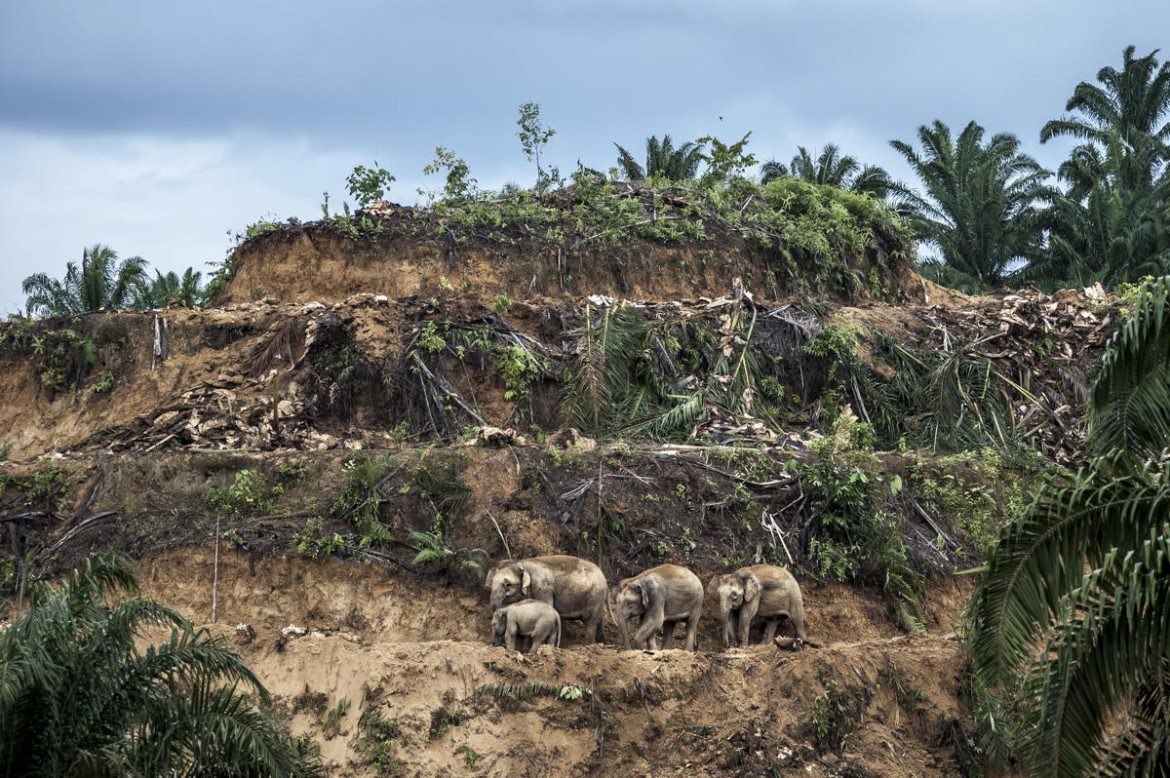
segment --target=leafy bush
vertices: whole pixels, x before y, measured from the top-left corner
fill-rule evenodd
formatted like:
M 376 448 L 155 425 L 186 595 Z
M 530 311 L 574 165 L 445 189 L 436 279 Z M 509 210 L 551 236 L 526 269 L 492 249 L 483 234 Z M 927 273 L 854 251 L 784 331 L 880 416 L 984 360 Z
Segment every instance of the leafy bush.
M 39 507 L 50 512 L 55 511 L 67 494 L 69 482 L 67 474 L 55 466 L 36 471 L 27 482 L 23 502 L 27 507 Z
M 822 678 L 824 690 L 814 698 L 813 704 L 812 721 L 814 745 L 819 753 L 839 753 L 844 750 L 851 736 L 861 725 L 861 713 L 865 703 L 864 692 L 853 692 L 833 678 Z
M 380 775 L 398 775 L 406 763 L 397 756 L 399 747 L 408 743 L 398 719 L 384 717 L 378 709 L 371 707 L 366 710 L 359 719 L 358 728 L 359 733 L 355 743 L 356 748 L 366 761 L 378 769 Z
M 373 168 L 367 168 L 361 165 L 356 166 L 347 178 L 347 190 L 360 206 L 365 206 L 375 201 L 384 199 L 391 183 L 397 179 L 387 171 L 380 167 L 375 160 Z
M 901 477 L 875 473 L 872 455 L 842 450 L 843 443 L 855 443 L 859 434 L 865 436 L 864 425 L 838 420 L 832 435 L 813 444 L 814 459 L 790 460 L 786 466 L 799 480 L 803 489 L 813 495 L 811 507 L 820 519 L 820 527 L 810 546 L 820 574 L 841 581 L 880 583 L 905 627 L 914 631 L 922 628 L 917 595 L 924 583 L 923 576 L 911 568 L 899 523 L 894 514 L 881 508 L 877 498 L 896 495 L 902 488 Z
M 375 492 L 375 487 L 398 465 L 390 455 L 377 458 L 366 455 L 357 455 L 344 462 L 345 483 L 342 493 L 335 498 L 329 507 L 331 515 L 349 520 L 362 534 L 362 545 L 390 542 L 393 536 L 380 520 L 380 508 L 382 500 Z
M 97 364 L 97 348 L 92 338 L 80 335 L 72 329 L 48 330 L 31 336 L 32 360 L 42 384 L 53 394 L 65 390 L 76 390 L 92 365 Z
M 205 496 L 205 500 L 212 509 L 237 518 L 262 514 L 271 511 L 273 495 L 263 476 L 255 471 L 247 469 L 236 472 L 232 485 L 225 487 L 211 487 Z

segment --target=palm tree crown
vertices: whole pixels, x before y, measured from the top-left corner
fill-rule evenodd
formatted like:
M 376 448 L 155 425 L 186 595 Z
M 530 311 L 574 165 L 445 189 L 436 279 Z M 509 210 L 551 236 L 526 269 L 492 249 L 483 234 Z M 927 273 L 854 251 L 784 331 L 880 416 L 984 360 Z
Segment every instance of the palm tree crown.
M 16 617 L 0 638 L 0 774 L 34 778 L 66 775 L 99 778 L 128 775 L 320 776 L 320 767 L 303 758 L 271 717 L 255 709 L 255 699 L 238 688 L 247 686 L 263 701 L 268 694 L 247 667 L 223 642 L 193 628 L 179 614 L 145 597 L 131 597 L 111 606 L 107 597 L 136 592 L 136 583 L 125 563 L 112 556 L 85 563 L 61 588 L 35 588 L 30 608 Z M 171 627 L 170 639 L 158 645 L 143 645 L 144 627 Z
M 1163 147 L 1161 160 L 1146 160 L 1159 165 L 1166 162 L 1166 143 L 1170 141 L 1170 61 L 1158 64 L 1155 51 L 1144 57 L 1134 59 L 1135 46 L 1129 46 L 1124 50 L 1122 71 L 1106 66 L 1096 74 L 1101 86 L 1083 82 L 1077 84 L 1065 110 L 1080 114 L 1049 121 L 1041 130 L 1041 142 L 1064 135 L 1086 141 L 1101 148 L 1108 148 L 1116 137 L 1125 150 L 1136 150 L 1151 138 Z M 1158 170 L 1145 167 L 1146 184 L 1152 182 Z
M 807 149 L 801 146 L 788 167 L 773 160 L 761 165 L 761 183 L 766 184 L 773 180 L 786 177 L 796 178 L 813 183 L 837 187 L 860 193 L 870 193 L 880 198 L 885 196 L 891 186 L 891 181 L 886 171 L 878 166 L 862 166 L 853 156 L 841 154 L 838 146 L 830 143 L 824 146 L 819 156 L 814 160 Z
M 67 262 L 65 278 L 60 281 L 41 272 L 23 279 L 23 291 L 27 296 L 26 304 L 30 314 L 51 316 L 84 313 L 106 308 L 121 308 L 130 302 L 136 288 L 145 278 L 146 260 L 140 257 L 132 257 L 119 262 L 116 252 L 101 243 L 84 249 L 80 268 L 72 262 Z
M 145 310 L 162 307 L 172 300 L 176 300 L 188 306 L 201 305 L 205 300 L 205 289 L 201 283 L 201 273 L 188 267 L 181 278 L 175 271 L 169 271 L 165 275 L 156 270 L 156 277 L 148 283 L 144 281 L 136 286 L 134 293 L 134 307 Z
M 649 178 L 659 178 L 675 181 L 695 179 L 702 160 L 703 145 L 693 142 L 687 142 L 675 149 L 670 134 L 665 134 L 660 142 L 656 135 L 647 137 L 645 167 L 639 164 L 625 148 L 615 143 L 618 150 L 618 165 L 624 176 L 632 181 L 640 181 Z
M 923 183 L 922 193 L 899 184 L 892 188 L 920 238 L 938 249 L 942 263 L 934 267 L 944 279 L 974 287 L 997 286 L 1039 251 L 1040 233 L 1036 226 L 1041 203 L 1052 198 L 1053 192 L 1045 183 L 1049 175 L 1032 157 L 1020 151 L 1020 142 L 1013 134 L 999 133 L 984 142 L 984 128 L 972 120 L 955 139 L 947 125 L 937 120 L 930 126 L 918 127 L 921 152 L 901 141 L 892 141 L 890 145 L 904 157 Z
M 1083 141 L 1057 171 L 1067 190 L 1058 197 L 1046 221 L 1050 245 L 1043 262 L 1031 275 L 1038 280 L 1058 279 L 1113 284 L 1170 271 L 1170 125 L 1170 62 L 1158 64 L 1155 52 L 1135 59 L 1133 45 L 1124 50 L 1122 69 L 1103 67 L 1096 76 L 1100 85 L 1080 82 L 1065 108 L 1074 114 L 1048 122 L 1041 131 L 1041 142 L 1064 135 Z

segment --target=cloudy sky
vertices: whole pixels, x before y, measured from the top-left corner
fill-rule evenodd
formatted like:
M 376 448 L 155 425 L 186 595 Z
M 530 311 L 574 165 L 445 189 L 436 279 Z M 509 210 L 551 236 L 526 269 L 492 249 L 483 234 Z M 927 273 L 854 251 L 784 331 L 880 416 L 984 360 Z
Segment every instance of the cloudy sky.
M 914 140 L 916 127 L 940 118 L 957 130 L 974 118 L 990 132 L 1013 131 L 1044 164 L 1055 168 L 1068 146 L 1037 143 L 1040 125 L 1061 114 L 1074 86 L 1105 65 L 1120 66 L 1123 47 L 1134 43 L 1140 56 L 1170 44 L 1170 1 L 1158 0 L 608 0 L 383 1 L 211 0 L 185 4 L 140 0 L 0 0 L 0 315 L 22 308 L 21 279 L 39 270 L 56 276 L 91 243 L 107 243 L 123 256 L 141 255 L 159 270 L 210 269 L 232 246 L 231 234 L 260 218 L 317 217 L 325 190 L 337 205 L 352 167 L 377 161 L 398 177 L 389 199 L 410 204 L 428 183 L 421 172 L 440 144 L 465 157 L 482 188 L 535 180 L 514 132 L 518 105 L 539 102 L 545 123 L 558 131 L 548 150 L 549 161 L 568 171 L 579 161 L 602 170 L 614 164 L 614 142 L 639 151 L 648 135 L 670 133 L 676 141 L 712 134 L 732 142 L 750 130 L 755 155 L 787 162 L 797 147 L 836 142 L 845 152 L 906 178 L 906 168 L 888 146 L 889 139 Z

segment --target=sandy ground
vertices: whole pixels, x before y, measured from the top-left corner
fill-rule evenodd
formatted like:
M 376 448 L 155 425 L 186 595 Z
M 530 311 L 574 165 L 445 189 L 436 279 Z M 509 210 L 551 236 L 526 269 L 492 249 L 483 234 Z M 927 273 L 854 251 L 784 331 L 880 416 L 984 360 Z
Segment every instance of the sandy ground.
M 287 718 L 294 733 L 311 736 L 335 775 L 495 775 L 706 776 L 743 775 L 941 776 L 962 774 L 961 756 L 948 738 L 962 717 L 957 701 L 963 659 L 949 622 L 966 595 L 960 587 L 944 582 L 931 598 L 933 622 L 925 635 L 903 635 L 891 625 L 878 598 L 842 587 L 805 587 L 809 637 L 822 646 L 791 653 L 767 644 L 719 651 L 715 619 L 705 614 L 699 651 L 620 651 L 610 624 L 604 645 L 581 645 L 579 624 L 568 623 L 563 647 L 526 656 L 488 645 L 487 592 L 413 577 L 354 562 L 258 558 L 227 551 L 222 555 L 214 631 L 236 641 L 236 624 L 250 624 L 257 636 L 238 648 L 275 697 L 275 709 Z M 143 561 L 139 570 L 147 592 L 203 624 L 209 621 L 212 563 L 209 549 L 188 549 Z M 849 732 L 842 749 L 820 753 L 816 746 L 816 719 Z M 290 624 L 308 630 L 302 637 L 285 637 L 281 631 Z

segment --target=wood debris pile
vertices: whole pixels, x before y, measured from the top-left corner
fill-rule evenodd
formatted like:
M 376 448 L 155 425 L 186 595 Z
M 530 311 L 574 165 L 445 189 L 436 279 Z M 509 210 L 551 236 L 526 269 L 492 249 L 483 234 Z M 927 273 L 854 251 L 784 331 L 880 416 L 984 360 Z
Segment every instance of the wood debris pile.
M 182 447 L 218 450 L 315 450 L 357 446 L 360 440 L 403 426 L 413 439 L 470 439 L 480 445 L 522 445 L 533 437 L 524 420 L 533 418 L 534 398 L 552 411 L 581 348 L 576 324 L 592 310 L 629 306 L 648 322 L 642 363 L 657 371 L 674 399 L 700 398 L 703 406 L 674 437 L 718 444 L 804 449 L 819 437 L 821 403 L 832 358 L 810 358 L 807 345 L 821 337 L 831 317 L 817 317 L 793 303 L 764 306 L 736 278 L 726 296 L 685 301 L 627 301 L 594 294 L 579 307 L 518 302 L 507 316 L 476 299 L 389 299 L 383 295 L 359 294 L 336 303 L 280 304 L 269 300 L 185 316 L 170 325 L 189 333 L 184 355 L 190 356 L 190 331 L 203 339 L 192 367 L 216 375 L 160 399 L 157 408 L 90 435 L 78 446 L 140 451 Z M 917 388 L 909 392 L 894 415 L 907 430 L 937 427 L 940 439 L 982 412 L 980 405 L 990 400 L 1002 405 L 983 445 L 1008 446 L 1012 438 L 1037 446 L 1062 464 L 1077 463 L 1082 458 L 1084 405 L 1095 362 L 1118 321 L 1118 302 L 1098 288 L 1049 294 L 1028 291 L 958 306 L 868 306 L 845 313 L 859 339 L 857 374 L 838 373 L 845 400 L 862 422 L 876 421 L 875 396 L 902 375 L 896 360 L 878 354 L 882 337 L 907 350 L 924 375 L 952 357 L 995 376 L 995 387 L 981 396 L 963 395 L 949 417 L 922 402 Z M 523 367 L 530 391 L 519 393 L 526 406 L 509 401 L 501 377 L 501 358 Z M 784 409 L 762 392 L 765 379 L 787 390 Z M 179 354 L 161 355 L 157 370 L 174 370 Z M 749 359 L 759 366 L 757 384 L 742 380 Z M 687 333 L 689 352 L 684 358 L 678 342 Z
M 267 381 L 247 378 L 233 371 L 225 371 L 212 380 L 204 381 L 181 395 L 177 403 L 150 415 L 138 418 L 104 442 L 111 451 L 148 451 L 165 447 L 190 446 L 203 449 L 269 451 L 278 449 L 321 450 L 335 448 L 341 443 L 337 438 L 313 429 L 305 418 L 306 408 L 295 383 L 286 388 L 283 398 L 278 396 L 262 397 Z
M 931 327 L 933 346 L 945 354 L 963 350 L 970 356 L 985 359 L 996 366 L 1011 390 L 1012 422 L 1018 434 L 1048 452 L 1063 465 L 1083 462 L 1084 412 L 1088 391 L 1100 352 L 1118 324 L 1119 308 L 1116 298 L 1110 298 L 1099 285 L 1081 290 L 1061 290 L 1052 296 L 1032 289 L 966 308 L 934 306 L 920 310 L 921 319 Z

